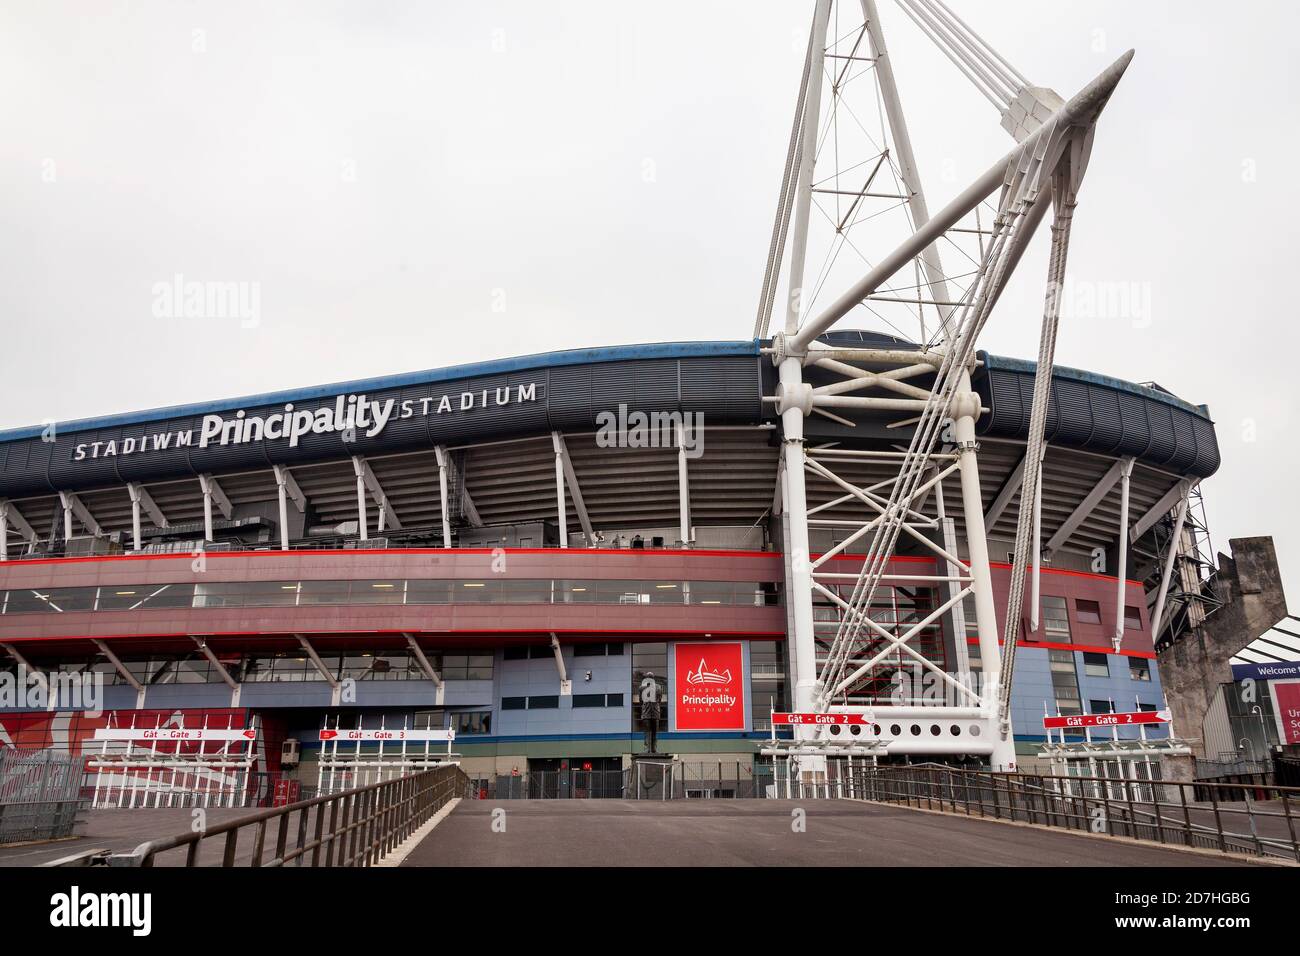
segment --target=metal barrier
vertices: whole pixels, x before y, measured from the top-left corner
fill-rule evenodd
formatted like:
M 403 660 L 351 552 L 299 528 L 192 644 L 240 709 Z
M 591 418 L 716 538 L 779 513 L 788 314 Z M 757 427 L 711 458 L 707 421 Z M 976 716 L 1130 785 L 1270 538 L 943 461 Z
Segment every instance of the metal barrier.
M 845 795 L 866 800 L 1093 833 L 1300 862 L 1296 808 L 1300 801 L 1300 788 L 1265 785 L 1247 787 L 1210 783 L 1079 776 L 1057 776 L 954 769 L 937 764 L 862 770 L 853 774 Z
M 71 835 L 84 801 L 81 796 L 85 758 L 54 750 L 20 751 L 6 746 L 0 748 L 0 845 L 22 842 L 63 838 Z
M 532 771 L 517 774 L 473 777 L 468 781 L 466 794 L 469 799 L 605 799 L 760 798 L 771 795 L 772 771 L 770 766 L 753 767 L 748 762 L 722 761 L 713 763 L 667 764 L 668 769 L 657 772 L 649 767 L 642 767 L 639 778 L 637 769 Z
M 375 865 L 452 799 L 463 794 L 468 780 L 458 766 L 449 766 L 246 815 L 198 831 L 147 842 L 129 853 L 108 855 L 99 861 L 111 866 L 150 867 L 157 865 L 199 866 L 203 845 L 223 836 L 219 866 L 277 867 L 287 865 L 363 867 Z M 268 831 L 275 825 L 274 847 L 270 858 L 265 860 Z M 251 830 L 253 839 L 249 851 L 240 851 L 240 837 Z

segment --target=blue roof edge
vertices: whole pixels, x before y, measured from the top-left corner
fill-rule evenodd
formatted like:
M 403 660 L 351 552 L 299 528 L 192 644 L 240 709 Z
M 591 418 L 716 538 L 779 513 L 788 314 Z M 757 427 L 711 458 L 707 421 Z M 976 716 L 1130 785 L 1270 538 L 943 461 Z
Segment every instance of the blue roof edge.
M 1053 369 L 1053 377 L 1060 377 L 1108 387 L 1162 402 L 1182 409 L 1212 422 L 1207 405 L 1194 404 L 1169 393 L 1113 377 L 1065 366 L 1056 365 Z M 985 366 L 991 370 L 1000 370 L 1036 373 L 1037 361 L 1026 360 L 981 353 Z
M 645 359 L 739 355 L 759 355 L 759 339 L 745 341 L 676 342 L 600 347 L 557 351 L 467 364 L 273 392 L 54 423 L 55 432 L 75 432 L 130 425 L 249 407 L 330 397 L 342 393 L 353 393 L 431 383 L 462 378 L 582 364 Z M 40 436 L 50 424 L 45 424 L 0 430 L 0 442 L 16 441 Z
M 132 425 L 250 407 L 323 398 L 341 394 L 403 387 L 471 377 L 592 363 L 669 358 L 747 355 L 758 356 L 762 342 L 757 339 L 741 341 L 674 342 L 600 347 L 549 352 L 307 387 L 54 423 L 55 432 L 73 432 Z M 1055 366 L 1053 375 L 1105 386 L 1164 402 L 1210 420 L 1207 406 L 1193 404 L 1170 394 L 1112 377 L 1063 366 Z M 981 353 L 987 369 L 1034 373 L 1037 362 Z M 50 423 L 0 430 L 0 443 L 39 437 Z

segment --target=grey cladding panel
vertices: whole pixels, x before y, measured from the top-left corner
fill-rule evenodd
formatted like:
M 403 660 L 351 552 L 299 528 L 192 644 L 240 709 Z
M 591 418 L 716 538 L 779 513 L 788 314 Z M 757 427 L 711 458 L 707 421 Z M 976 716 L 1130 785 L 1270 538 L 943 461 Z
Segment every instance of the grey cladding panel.
M 305 433 L 291 449 L 287 439 L 266 439 L 198 448 L 203 416 L 57 435 L 55 443 L 26 439 L 0 444 L 0 498 L 110 486 L 129 480 L 146 482 L 190 476 L 204 471 L 223 472 L 341 458 L 353 454 L 378 454 L 445 443 L 459 443 L 543 434 L 552 428 L 593 429 L 598 411 L 617 411 L 619 404 L 649 412 L 680 409 L 679 382 L 690 382 L 690 410 L 704 412 L 706 420 L 760 421 L 760 371 L 753 355 L 721 357 L 692 356 L 519 370 L 475 378 L 433 382 L 365 393 L 370 401 L 394 401 L 394 411 L 381 432 L 369 438 L 360 432 L 353 443 L 344 444 L 342 432 Z M 335 408 L 336 395 L 302 402 L 294 411 Z M 284 414 L 283 404 L 245 408 L 245 418 Z M 120 452 L 124 439 L 137 447 L 130 455 Z M 520 387 L 532 391 L 534 399 L 520 402 Z M 232 406 L 221 413 L 228 421 L 240 410 Z M 178 435 L 190 432 L 192 444 L 181 445 Z M 156 447 L 155 438 L 167 438 L 167 448 Z M 116 442 L 113 455 L 106 455 L 108 441 Z M 451 407 L 439 412 L 444 395 Z M 84 456 L 75 460 L 80 445 Z
M 1052 443 L 1105 454 L 1131 455 L 1148 464 L 1197 477 L 1212 475 L 1219 465 L 1219 454 L 1212 421 L 1154 395 L 1150 397 L 1103 383 L 1059 376 L 1054 379 L 1046 433 Z M 977 373 L 973 385 L 992 414 L 981 419 L 979 434 L 1018 439 L 1027 438 L 1032 400 L 1033 372 L 994 367 Z

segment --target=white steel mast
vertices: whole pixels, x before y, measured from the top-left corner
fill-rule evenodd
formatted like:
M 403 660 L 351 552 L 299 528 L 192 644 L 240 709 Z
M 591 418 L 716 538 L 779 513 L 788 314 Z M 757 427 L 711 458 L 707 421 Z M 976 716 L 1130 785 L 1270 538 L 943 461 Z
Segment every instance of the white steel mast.
M 797 758 L 801 774 L 817 776 L 830 753 L 981 754 L 999 769 L 1015 769 L 1009 714 L 1010 679 L 1020 616 L 1009 612 L 1001 649 L 992 590 L 975 440 L 980 404 L 970 382 L 977 338 L 1050 202 L 1053 242 L 1023 487 L 1037 490 L 1064 266 L 1075 198 L 1090 153 L 1095 121 L 1131 58 L 1127 53 L 1067 103 L 1051 91 L 1032 86 L 939 0 L 898 0 L 903 10 L 1002 114 L 1002 124 L 1020 143 L 934 216 L 929 213 L 875 0 L 860 0 L 861 27 L 842 31 L 833 0 L 817 0 L 755 331 L 765 336 L 789 230 L 786 321 L 767 349 L 778 369 L 777 393 L 769 398 L 781 416 L 783 439 L 781 480 L 787 538 L 786 571 L 794 710 L 871 713 L 878 731 L 869 741 L 833 740 L 834 727 L 798 726 L 794 743 L 773 746 Z M 900 200 L 910 218 L 910 235 L 811 319 L 813 301 L 828 272 L 810 290 L 805 265 L 815 193 L 847 198 L 848 214 L 825 217 L 836 227 L 832 251 L 849 246 L 868 263 L 847 232 L 871 218 L 861 210 L 869 200 Z M 817 339 L 856 308 L 913 301 L 920 321 L 920 347 L 829 347 Z M 900 413 L 912 432 L 906 448 L 805 447 L 805 419 L 813 413 L 846 425 L 842 409 Z M 958 623 L 966 597 L 973 603 L 984 681 L 977 687 L 952 676 L 915 648 L 919 635 L 946 615 Z M 868 68 L 874 76 L 889 141 L 872 144 L 879 154 L 846 167 L 840 153 L 839 112 L 846 88 Z M 922 668 L 946 691 L 943 703 L 854 703 L 851 697 L 886 659 Z M 876 590 L 905 582 L 946 588 L 933 609 L 891 629 L 870 614 Z M 936 246 L 973 213 L 979 249 L 964 289 L 956 290 Z M 1030 554 L 1037 553 L 1036 494 L 1022 495 L 1009 607 L 1021 607 Z M 968 558 L 957 555 L 947 513 L 931 518 L 922 504 L 932 495 L 941 502 L 944 479 L 957 474 Z M 935 560 L 934 574 L 902 573 L 892 562 L 901 537 Z M 814 558 L 809 528 L 837 529 L 840 541 Z M 819 154 L 834 137 L 832 176 L 817 177 Z M 833 493 L 833 499 L 810 505 L 809 475 Z M 866 486 L 853 470 L 885 467 L 891 476 Z M 852 549 L 861 567 L 844 573 L 832 562 Z M 890 286 L 910 263 L 917 274 L 915 286 Z M 828 386 L 805 381 L 809 366 L 835 377 Z M 980 223 L 978 208 L 996 195 L 990 222 Z M 882 167 L 899 183 L 895 195 L 879 182 Z M 830 108 L 822 119 L 823 76 L 830 79 Z M 932 337 L 925 328 L 926 307 L 939 317 Z M 865 184 L 847 189 L 843 177 L 865 173 Z M 858 519 L 837 518 L 847 507 L 858 510 Z

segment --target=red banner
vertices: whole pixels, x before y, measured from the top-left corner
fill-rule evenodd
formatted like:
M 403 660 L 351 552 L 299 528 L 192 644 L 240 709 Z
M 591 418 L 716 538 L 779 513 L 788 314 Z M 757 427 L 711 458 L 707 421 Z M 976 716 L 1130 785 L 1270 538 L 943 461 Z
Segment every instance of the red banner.
M 691 731 L 730 731 L 745 730 L 745 689 L 746 677 L 743 667 L 743 647 L 741 643 L 679 643 L 675 644 L 674 707 L 675 729 Z
M 1045 730 L 1046 729 L 1122 726 L 1142 724 L 1165 723 L 1171 719 L 1168 711 L 1142 711 L 1123 713 L 1072 715 L 1064 716 L 1045 716 L 1043 720 Z
M 1280 740 L 1285 744 L 1300 744 L 1300 680 L 1270 681 L 1270 691 L 1273 697 L 1275 709 L 1275 717 L 1278 724 Z
M 866 725 L 871 722 L 866 714 L 842 713 L 809 713 L 793 712 L 789 713 L 773 712 L 771 722 L 775 725 L 847 725 L 851 724 Z

